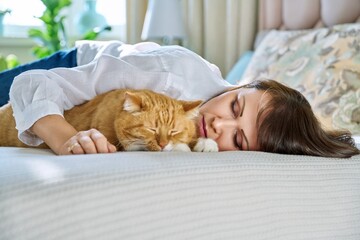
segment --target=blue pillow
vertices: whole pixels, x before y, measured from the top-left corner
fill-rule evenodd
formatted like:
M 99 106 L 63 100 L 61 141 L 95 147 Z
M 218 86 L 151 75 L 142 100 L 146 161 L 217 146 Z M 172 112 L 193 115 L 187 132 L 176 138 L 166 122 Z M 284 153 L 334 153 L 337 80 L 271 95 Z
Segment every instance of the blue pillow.
M 69 68 L 77 66 L 77 59 L 76 61 L 77 50 L 75 48 L 68 50 L 62 50 L 55 53 L 45 58 L 40 59 L 26 64 L 20 65 L 14 68 L 0 72 L 0 106 L 6 104 L 9 100 L 9 93 L 11 85 L 15 77 L 20 74 L 26 71 L 34 69 L 50 69 L 58 67 L 65 67 Z
M 246 51 L 240 58 L 227 75 L 225 79 L 227 81 L 232 84 L 236 84 L 242 77 L 254 53 L 254 51 Z

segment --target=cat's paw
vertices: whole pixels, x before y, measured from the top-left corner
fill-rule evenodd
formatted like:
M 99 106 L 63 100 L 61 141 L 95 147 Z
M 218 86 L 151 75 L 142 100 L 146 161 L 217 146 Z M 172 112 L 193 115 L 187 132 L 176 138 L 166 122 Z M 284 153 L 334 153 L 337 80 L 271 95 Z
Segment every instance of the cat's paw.
M 165 146 L 165 148 L 161 151 L 168 151 L 166 152 L 172 151 L 189 152 L 191 151 L 190 147 L 186 144 L 182 143 L 172 144 L 174 143 L 170 143 Z
M 217 143 L 213 140 L 208 138 L 199 138 L 196 144 L 193 149 L 196 152 L 217 152 L 219 151 Z

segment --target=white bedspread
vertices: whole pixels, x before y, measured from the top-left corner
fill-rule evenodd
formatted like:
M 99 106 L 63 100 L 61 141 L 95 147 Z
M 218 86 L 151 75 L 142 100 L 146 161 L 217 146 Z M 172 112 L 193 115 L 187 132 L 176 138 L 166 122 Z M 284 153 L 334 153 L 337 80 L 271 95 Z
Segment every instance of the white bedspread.
M 297 240 L 303 239 L 320 240 L 360 240 L 360 155 L 349 159 L 332 159 L 253 152 L 191 153 L 168 153 L 128 152 L 109 154 L 74 156 L 54 156 L 50 151 L 42 150 L 2 147 L 0 153 L 0 239 L 63 240 L 78 239 L 125 240 L 140 239 L 192 239 Z

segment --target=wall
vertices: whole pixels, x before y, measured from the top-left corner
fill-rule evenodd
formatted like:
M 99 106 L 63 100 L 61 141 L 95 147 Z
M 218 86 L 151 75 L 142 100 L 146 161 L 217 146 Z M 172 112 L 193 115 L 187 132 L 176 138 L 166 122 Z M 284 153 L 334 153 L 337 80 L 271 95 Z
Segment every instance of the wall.
M 35 45 L 34 44 L 33 40 L 29 39 L 11 38 L 0 38 L 0 54 L 6 56 L 9 54 L 16 54 L 19 59 L 21 63 L 26 63 L 36 59 L 37 58 L 32 55 L 31 47 Z

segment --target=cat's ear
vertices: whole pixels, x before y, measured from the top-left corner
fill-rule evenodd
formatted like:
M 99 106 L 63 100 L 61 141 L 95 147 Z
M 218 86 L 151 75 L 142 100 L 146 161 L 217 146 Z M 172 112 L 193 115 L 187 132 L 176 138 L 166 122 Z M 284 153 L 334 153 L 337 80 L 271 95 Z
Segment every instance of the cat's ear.
M 125 92 L 125 99 L 123 105 L 123 109 L 126 111 L 131 113 L 138 112 L 141 110 L 142 106 L 142 101 L 141 97 L 137 95 L 134 93 L 129 92 Z
M 202 103 L 202 101 L 200 100 L 196 101 L 181 101 L 182 105 L 187 117 L 190 119 L 193 119 L 198 116 L 199 111 L 199 107 Z

